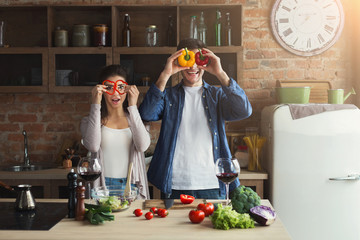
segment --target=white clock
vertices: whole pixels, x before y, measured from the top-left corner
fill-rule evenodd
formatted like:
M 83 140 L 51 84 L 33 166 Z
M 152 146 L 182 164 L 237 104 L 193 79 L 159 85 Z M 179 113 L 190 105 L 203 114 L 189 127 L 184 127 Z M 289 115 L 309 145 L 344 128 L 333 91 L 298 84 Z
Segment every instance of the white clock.
M 304 56 L 311 56 L 319 54 L 327 50 L 337 41 L 341 34 L 344 24 L 344 14 L 342 5 L 340 0 L 276 0 L 271 12 L 271 25 L 272 31 L 276 39 L 283 48 L 297 55 Z

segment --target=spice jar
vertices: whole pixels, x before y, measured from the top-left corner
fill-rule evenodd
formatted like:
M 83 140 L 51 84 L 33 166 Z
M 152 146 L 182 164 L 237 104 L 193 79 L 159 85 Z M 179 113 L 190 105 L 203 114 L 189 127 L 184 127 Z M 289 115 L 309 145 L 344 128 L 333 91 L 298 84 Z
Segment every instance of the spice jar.
M 73 27 L 72 42 L 72 46 L 75 47 L 89 47 L 90 45 L 90 29 L 89 25 L 80 24 L 78 25 L 74 25 Z
M 68 47 L 68 32 L 66 30 L 62 29 L 59 27 L 57 27 L 54 33 L 54 46 L 57 47 Z
M 107 40 L 108 28 L 106 24 L 97 24 L 93 26 L 94 40 L 94 46 L 106 46 L 107 44 Z
M 149 25 L 146 29 L 145 40 L 146 46 L 149 47 L 153 47 L 158 46 L 158 33 L 156 25 Z

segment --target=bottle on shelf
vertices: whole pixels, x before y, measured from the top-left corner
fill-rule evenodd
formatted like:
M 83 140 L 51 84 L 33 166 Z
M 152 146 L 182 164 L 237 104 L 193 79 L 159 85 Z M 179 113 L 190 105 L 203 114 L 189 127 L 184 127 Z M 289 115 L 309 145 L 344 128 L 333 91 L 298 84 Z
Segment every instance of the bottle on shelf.
M 230 20 L 230 13 L 226 13 L 226 24 L 224 28 L 224 34 L 225 38 L 224 45 L 227 46 L 231 46 L 232 44 L 232 28 Z
M 222 26 L 221 21 L 221 13 L 219 9 L 217 9 L 216 12 L 215 30 L 215 46 L 221 46 L 221 28 L 222 30 L 221 24 Z
M 194 16 L 191 16 L 190 25 L 190 32 L 189 37 L 192 38 L 197 39 L 198 37 L 197 26 L 197 22 L 196 18 L 198 17 Z
M 170 15 L 168 16 L 168 20 L 167 37 L 167 46 L 175 46 L 176 44 L 176 36 L 174 28 L 174 23 L 172 15 Z
M 204 14 L 205 13 L 201 12 L 199 21 L 198 30 L 198 34 L 199 40 L 201 40 L 206 46 L 206 35 L 207 27 L 205 23 Z
M 124 26 L 122 32 L 123 42 L 123 46 L 128 47 L 132 46 L 131 45 L 131 37 L 130 22 L 130 18 L 129 14 L 125 14 L 124 19 Z

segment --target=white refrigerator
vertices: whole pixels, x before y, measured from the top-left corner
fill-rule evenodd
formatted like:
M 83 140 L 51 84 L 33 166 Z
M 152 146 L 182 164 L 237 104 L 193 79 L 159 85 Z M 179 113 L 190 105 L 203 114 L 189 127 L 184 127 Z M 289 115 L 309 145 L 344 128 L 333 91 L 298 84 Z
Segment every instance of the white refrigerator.
M 272 105 L 264 108 L 261 115 L 261 134 L 267 138 L 267 142 L 264 148 L 261 163 L 270 176 L 266 186 L 268 190 L 268 196 L 276 211 L 293 240 L 360 240 L 360 182 L 359 178 L 360 168 L 360 110 L 352 106 L 357 109 L 347 109 L 325 112 L 293 120 L 288 105 Z

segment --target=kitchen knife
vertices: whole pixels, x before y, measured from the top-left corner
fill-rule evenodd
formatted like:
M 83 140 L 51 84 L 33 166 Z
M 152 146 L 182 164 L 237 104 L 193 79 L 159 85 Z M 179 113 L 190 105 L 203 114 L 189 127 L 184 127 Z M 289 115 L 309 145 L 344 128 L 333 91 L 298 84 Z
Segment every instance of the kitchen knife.
M 165 199 L 163 200 L 164 202 L 165 208 L 168 209 L 172 207 L 174 203 L 174 199 Z

